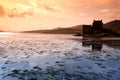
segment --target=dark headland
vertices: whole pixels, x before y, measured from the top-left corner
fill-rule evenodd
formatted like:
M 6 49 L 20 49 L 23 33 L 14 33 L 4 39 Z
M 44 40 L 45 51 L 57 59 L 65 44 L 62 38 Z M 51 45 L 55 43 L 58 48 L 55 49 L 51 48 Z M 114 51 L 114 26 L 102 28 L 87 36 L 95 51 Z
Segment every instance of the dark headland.
M 110 23 L 103 24 L 102 20 L 94 20 L 92 24 L 93 25 L 83 25 L 83 30 L 82 35 L 85 37 L 90 37 L 88 36 L 95 37 L 99 37 L 112 36 L 119 36 L 120 34 L 120 29 L 119 31 L 120 27 L 120 24 L 119 26 L 120 22 L 120 21 L 117 20 L 109 22 Z
M 108 36 L 112 37 L 115 36 L 120 37 L 120 20 L 114 20 L 104 24 L 102 21 L 103 20 L 94 20 L 92 24 L 93 25 L 85 25 L 87 24 L 83 25 L 79 25 L 67 28 L 60 28 L 62 27 L 48 30 L 38 30 L 24 31 L 21 33 L 38 33 L 53 34 L 73 34 L 77 36 L 82 36 L 89 37 L 93 36 L 91 37 L 106 37 L 104 36 L 110 37 Z

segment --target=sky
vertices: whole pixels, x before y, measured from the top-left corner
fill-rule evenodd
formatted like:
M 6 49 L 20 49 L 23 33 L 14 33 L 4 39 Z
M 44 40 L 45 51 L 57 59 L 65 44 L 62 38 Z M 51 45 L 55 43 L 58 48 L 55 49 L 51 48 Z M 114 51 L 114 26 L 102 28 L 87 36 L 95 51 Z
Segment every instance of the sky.
M 111 20 L 120 19 L 120 0 L 0 0 L 0 30 L 13 31 L 21 31 L 34 30 L 47 29 L 51 29 L 59 27 L 69 27 L 77 25 L 86 24 L 91 24 L 93 20 L 100 20 L 102 19 L 104 23 L 111 21 Z

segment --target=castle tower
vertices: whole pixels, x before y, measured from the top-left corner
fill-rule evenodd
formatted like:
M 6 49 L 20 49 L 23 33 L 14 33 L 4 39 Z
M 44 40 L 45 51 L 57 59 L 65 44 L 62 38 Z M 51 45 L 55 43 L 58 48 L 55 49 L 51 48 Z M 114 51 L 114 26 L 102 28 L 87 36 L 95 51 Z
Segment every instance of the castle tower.
M 83 25 L 83 36 L 87 34 L 91 34 L 92 32 L 92 30 L 91 25 Z
M 93 30 L 98 30 L 103 28 L 103 24 L 102 20 L 94 20 L 93 24 L 92 25 Z

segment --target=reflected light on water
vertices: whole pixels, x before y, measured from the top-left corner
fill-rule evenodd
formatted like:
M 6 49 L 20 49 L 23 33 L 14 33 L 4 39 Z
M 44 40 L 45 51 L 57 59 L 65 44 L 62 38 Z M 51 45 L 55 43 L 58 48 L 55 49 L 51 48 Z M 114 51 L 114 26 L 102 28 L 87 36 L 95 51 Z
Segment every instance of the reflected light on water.
M 13 35 L 15 33 L 11 32 L 0 32 L 0 37 L 4 37 Z

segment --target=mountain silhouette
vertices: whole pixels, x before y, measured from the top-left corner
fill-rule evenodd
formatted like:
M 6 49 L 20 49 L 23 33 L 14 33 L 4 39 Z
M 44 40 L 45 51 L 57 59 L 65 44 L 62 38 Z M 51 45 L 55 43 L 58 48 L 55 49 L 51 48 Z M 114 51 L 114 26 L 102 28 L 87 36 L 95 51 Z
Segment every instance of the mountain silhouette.
M 82 25 L 79 25 L 75 26 L 67 28 L 63 28 L 59 27 L 54 29 L 46 30 L 35 30 L 29 31 L 25 31 L 22 33 L 40 33 L 53 34 L 71 34 L 82 33 Z
M 115 21 L 111 21 L 105 24 L 104 23 L 104 28 L 115 31 L 118 33 L 120 33 L 120 20 L 113 20 Z
M 23 31 L 23 33 L 39 33 L 52 34 L 76 34 L 77 33 L 82 34 L 83 26 L 84 25 L 76 25 L 78 26 L 74 26 L 66 28 L 59 27 L 54 29 L 46 30 L 35 30 L 27 31 Z M 120 20 L 113 20 L 115 21 L 111 21 L 109 22 L 104 24 L 104 28 L 109 30 L 114 31 L 118 33 L 120 33 Z

